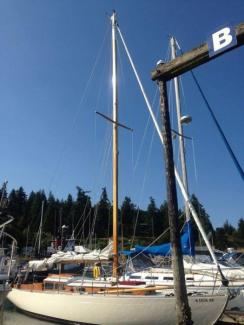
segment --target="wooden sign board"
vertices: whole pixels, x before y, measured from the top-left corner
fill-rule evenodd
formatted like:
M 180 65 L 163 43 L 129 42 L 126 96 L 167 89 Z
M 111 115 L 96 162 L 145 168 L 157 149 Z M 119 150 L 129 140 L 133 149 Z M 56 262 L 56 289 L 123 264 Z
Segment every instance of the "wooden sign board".
M 209 57 L 212 57 L 220 54 L 233 47 L 237 45 L 237 40 L 234 28 L 227 26 L 215 32 L 214 32 L 208 40 L 208 45 Z
M 152 80 L 162 80 L 167 81 L 190 70 L 215 58 L 218 56 L 244 44 L 244 23 L 241 23 L 233 29 L 229 27 L 225 27 L 218 31 L 212 34 L 211 40 L 211 44 L 205 43 L 194 49 L 179 56 L 173 60 L 168 62 L 159 64 L 153 72 L 152 70 L 151 76 Z

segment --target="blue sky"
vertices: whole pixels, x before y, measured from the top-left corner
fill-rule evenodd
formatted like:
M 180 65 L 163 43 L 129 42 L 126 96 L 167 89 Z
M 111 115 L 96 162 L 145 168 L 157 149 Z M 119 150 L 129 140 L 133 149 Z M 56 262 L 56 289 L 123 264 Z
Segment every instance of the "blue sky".
M 168 58 L 168 39 L 170 34 L 176 37 L 183 50 L 189 50 L 206 41 L 211 33 L 226 25 L 235 25 L 243 21 L 244 4 L 242 0 L 193 1 L 125 0 L 110 1 L 94 0 L 1 0 L 0 5 L 0 142 L 1 148 L 0 181 L 9 180 L 9 189 L 23 186 L 26 191 L 43 189 L 47 192 L 52 191 L 56 197 L 65 198 L 68 193 L 75 195 L 77 185 L 90 192 L 93 202 L 97 201 L 104 185 L 111 194 L 111 163 L 110 144 L 111 126 L 95 114 L 95 110 L 111 116 L 111 77 L 110 22 L 108 17 L 114 8 L 117 12 L 119 24 L 150 100 L 155 99 L 154 111 L 156 115 L 158 110 L 158 98 L 156 84 L 150 80 L 150 73 L 159 59 Z M 192 115 L 193 121 L 184 132 L 193 138 L 195 155 L 191 143 L 187 143 L 187 157 L 190 193 L 195 193 L 211 217 L 214 226 L 221 226 L 227 218 L 235 227 L 239 218 L 244 217 L 243 196 L 244 185 L 207 111 L 190 74 L 181 76 L 183 113 Z M 119 171 L 120 201 L 126 195 L 130 196 L 135 204 L 143 208 L 147 206 L 150 196 L 154 197 L 158 205 L 166 199 L 162 148 L 153 127 L 135 79 L 120 44 L 119 55 L 120 121 L 134 129 L 133 135 L 128 131 L 120 130 L 120 167 Z M 244 166 L 244 139 L 243 135 L 244 109 L 243 105 L 244 73 L 244 46 L 194 70 L 196 75 L 241 165 Z M 171 117 L 175 126 L 175 114 L 172 108 Z M 178 162 L 177 145 L 174 159 Z M 183 205 L 179 193 L 179 206 Z M 169 98 L 173 96 L 169 86 Z

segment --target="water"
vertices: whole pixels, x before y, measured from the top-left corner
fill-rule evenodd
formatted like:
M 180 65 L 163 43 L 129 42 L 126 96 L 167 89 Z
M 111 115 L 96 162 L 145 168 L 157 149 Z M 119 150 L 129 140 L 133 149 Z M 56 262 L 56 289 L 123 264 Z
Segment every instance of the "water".
M 4 307 L 3 317 L 2 322 L 0 322 L 1 325 L 49 325 L 54 323 L 42 320 L 35 319 L 37 318 L 30 317 L 18 311 L 10 302 L 6 301 Z

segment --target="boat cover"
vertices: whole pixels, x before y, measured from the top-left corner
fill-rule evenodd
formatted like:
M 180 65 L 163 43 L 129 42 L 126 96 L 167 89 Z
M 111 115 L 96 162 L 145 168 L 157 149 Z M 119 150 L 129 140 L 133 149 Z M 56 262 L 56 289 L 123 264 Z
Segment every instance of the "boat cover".
M 187 255 L 194 256 L 195 254 L 195 242 L 194 244 L 192 225 L 191 221 L 187 221 L 189 222 L 186 222 L 182 230 L 181 239 L 181 243 L 182 251 L 183 255 Z M 171 244 L 169 243 L 165 243 L 165 244 L 149 246 L 144 246 L 136 245 L 134 250 L 130 252 L 133 254 L 142 252 L 145 254 L 160 255 L 164 256 L 171 255 Z M 125 250 L 125 255 L 129 255 L 127 250 L 126 252 Z
M 28 265 L 28 269 L 33 271 L 37 271 L 46 270 L 52 268 L 54 264 L 61 263 L 73 263 L 71 262 L 78 263 L 106 261 L 108 261 L 111 257 L 112 259 L 113 249 L 113 245 L 112 241 L 109 241 L 109 243 L 104 249 L 100 250 L 101 249 L 90 251 L 88 249 L 84 249 L 82 253 L 77 254 L 76 252 L 72 251 L 66 251 L 68 252 L 60 251 L 56 252 L 58 253 L 52 254 L 50 258 L 46 258 L 42 260 L 35 260 L 29 261 Z

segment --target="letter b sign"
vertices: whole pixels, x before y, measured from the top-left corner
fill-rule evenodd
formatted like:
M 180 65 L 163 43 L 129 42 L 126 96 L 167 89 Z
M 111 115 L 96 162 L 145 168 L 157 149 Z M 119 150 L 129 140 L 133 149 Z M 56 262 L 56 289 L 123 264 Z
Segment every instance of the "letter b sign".
M 208 41 L 209 55 L 210 57 L 219 54 L 219 53 L 224 51 L 237 44 L 236 38 L 235 31 L 229 27 L 225 27 L 220 30 L 212 34 Z

